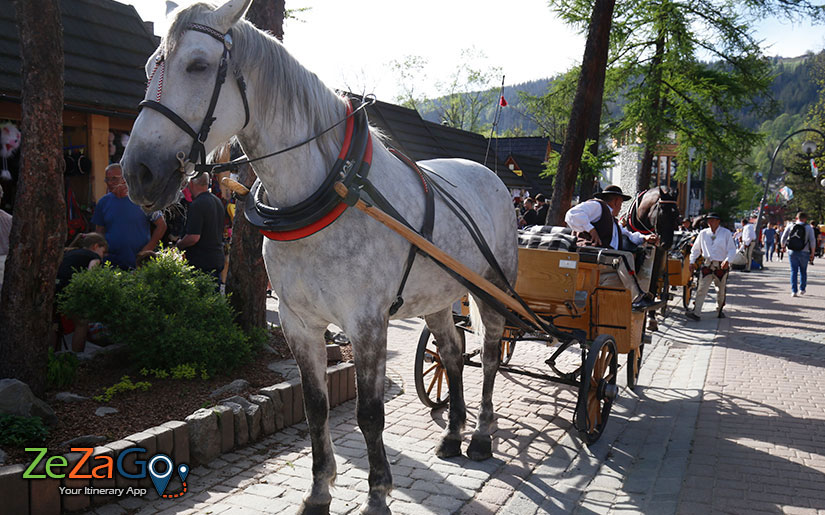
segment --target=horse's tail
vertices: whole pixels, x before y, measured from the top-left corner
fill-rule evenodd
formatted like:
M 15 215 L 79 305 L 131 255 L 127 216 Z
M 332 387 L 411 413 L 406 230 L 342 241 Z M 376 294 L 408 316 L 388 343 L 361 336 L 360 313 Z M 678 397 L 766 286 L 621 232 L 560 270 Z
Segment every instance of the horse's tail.
M 470 326 L 475 334 L 479 336 L 483 341 L 485 334 L 485 326 L 484 326 L 478 305 L 474 296 L 470 294 L 469 299 L 469 308 Z

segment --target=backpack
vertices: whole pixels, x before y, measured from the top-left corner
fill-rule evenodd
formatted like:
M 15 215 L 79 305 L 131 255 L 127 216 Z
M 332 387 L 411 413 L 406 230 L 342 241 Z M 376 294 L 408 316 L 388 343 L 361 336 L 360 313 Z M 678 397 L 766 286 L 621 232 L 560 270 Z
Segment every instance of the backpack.
M 791 229 L 787 243 L 787 249 L 795 251 L 802 251 L 806 246 L 806 224 L 802 223 L 796 223 Z

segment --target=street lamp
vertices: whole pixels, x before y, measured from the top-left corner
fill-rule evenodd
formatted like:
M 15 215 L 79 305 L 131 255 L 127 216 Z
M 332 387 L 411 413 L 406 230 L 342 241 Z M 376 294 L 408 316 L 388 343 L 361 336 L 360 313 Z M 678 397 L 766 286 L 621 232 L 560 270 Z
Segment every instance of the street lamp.
M 766 200 L 768 195 L 772 173 L 775 161 L 781 146 L 793 136 L 805 132 L 812 132 L 817 134 L 825 140 L 825 133 L 816 129 L 806 128 L 795 131 L 784 138 L 777 146 L 772 156 L 769 170 L 765 182 L 765 187 L 763 195 L 761 199 L 757 216 L 756 227 L 756 233 L 758 236 L 762 223 L 762 217 Z M 811 141 L 806 141 L 802 146 L 802 151 L 809 155 L 813 153 L 816 149 L 816 144 Z
M 691 187 L 692 165 L 696 150 L 696 148 L 691 146 L 687 150 L 689 161 L 687 177 L 686 184 L 686 191 L 687 195 L 685 207 L 685 216 L 690 218 L 691 212 L 691 202 L 692 198 L 691 191 Z

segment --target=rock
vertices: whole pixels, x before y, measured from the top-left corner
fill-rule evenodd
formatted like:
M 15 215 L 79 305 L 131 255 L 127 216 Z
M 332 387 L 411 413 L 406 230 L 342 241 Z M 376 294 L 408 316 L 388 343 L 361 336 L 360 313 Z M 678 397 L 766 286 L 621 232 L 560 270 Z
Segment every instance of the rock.
M 237 379 L 229 384 L 221 387 L 215 390 L 210 394 L 210 398 L 214 399 L 227 394 L 238 394 L 249 388 L 249 384 L 248 381 L 241 379 Z
M 104 436 L 94 435 L 85 435 L 63 442 L 60 447 L 72 448 L 73 447 L 92 447 L 102 443 L 108 439 Z
M 261 433 L 261 423 L 262 411 L 258 405 L 253 403 L 242 397 L 238 396 L 235 396 L 222 400 L 220 404 L 231 403 L 235 403 L 241 406 L 246 414 L 247 424 L 249 431 L 249 441 L 256 441 L 259 437 Z
M 279 374 L 286 380 L 294 379 L 299 377 L 299 372 L 296 361 L 293 359 L 287 359 L 289 360 L 284 360 L 272 362 L 267 366 L 270 370 Z
M 0 380 L 0 413 L 9 413 L 15 415 L 26 417 L 40 417 L 47 424 L 51 425 L 56 424 L 58 420 L 54 412 L 48 405 L 48 404 L 34 395 L 28 385 L 16 379 L 7 378 Z
M 249 440 L 249 433 L 246 413 L 243 407 L 238 403 L 227 401 L 222 401 L 222 405 L 228 407 L 232 410 L 234 422 L 234 442 L 236 447 L 240 447 L 246 445 Z
M 59 392 L 55 398 L 58 401 L 70 403 L 73 402 L 82 402 L 88 400 L 90 398 L 68 392 Z
M 276 430 L 275 414 L 273 402 L 267 395 L 250 395 L 249 398 L 252 403 L 258 405 L 261 411 L 261 428 L 264 435 L 268 435 L 274 433 Z
M 112 414 L 118 413 L 118 410 L 116 408 L 108 407 L 100 407 L 95 411 L 95 415 L 101 417 Z
M 190 457 L 198 464 L 207 464 L 213 459 L 219 456 L 221 448 L 221 433 L 218 426 L 218 417 L 212 410 L 201 408 L 185 418 L 189 431 Z
M 5 452 L 1 449 L 0 450 L 0 465 L 6 464 L 5 463 L 7 456 Z

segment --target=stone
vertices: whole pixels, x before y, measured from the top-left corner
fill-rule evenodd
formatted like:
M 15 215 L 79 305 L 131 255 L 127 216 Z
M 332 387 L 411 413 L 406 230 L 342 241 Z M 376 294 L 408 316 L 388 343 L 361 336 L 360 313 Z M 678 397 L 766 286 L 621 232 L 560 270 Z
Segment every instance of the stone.
M 169 421 L 158 427 L 171 429 L 173 433 L 173 453 L 172 458 L 176 464 L 189 464 L 190 460 L 189 432 L 187 424 L 182 421 Z
M 145 430 L 145 432 L 154 435 L 156 440 L 157 452 L 165 454 L 171 457 L 173 456 L 174 446 L 174 431 L 170 428 L 161 426 L 157 426 Z
M 0 450 L 0 465 L 3 465 L 5 462 L 7 458 L 7 454 L 1 449 Z
M 269 364 L 268 367 L 270 370 L 279 374 L 286 380 L 290 380 L 299 378 L 299 371 L 297 363 L 294 359 L 285 359 L 287 360 L 276 361 Z
M 218 425 L 221 435 L 221 453 L 225 453 L 231 451 L 234 445 L 234 434 L 235 428 L 233 411 L 230 407 L 223 405 L 217 405 L 211 408 L 218 415 Z
M 52 425 L 57 423 L 57 418 L 54 412 L 46 402 L 36 397 L 32 392 L 28 385 L 16 379 L 7 378 L 0 380 L 0 413 L 7 413 L 24 417 L 39 417 L 47 424 Z
M 216 389 L 210 394 L 210 398 L 215 399 L 228 394 L 238 394 L 244 391 L 249 388 L 249 382 L 243 379 L 237 379 L 229 384 Z
M 118 410 L 116 408 L 108 407 L 100 407 L 96 409 L 95 414 L 96 415 L 100 417 L 103 417 L 107 415 L 112 414 L 118 413 Z
M 11 465 L 0 469 L 0 499 L 2 499 L 2 507 L 5 513 L 29 513 L 28 481 L 22 478 L 23 473 L 26 469 L 26 465 Z
M 133 442 L 135 447 L 143 448 L 146 452 L 138 453 L 131 453 L 124 461 L 124 465 L 127 463 L 134 463 L 136 459 L 142 459 L 148 463 L 149 459 L 157 453 L 157 446 L 155 436 L 148 432 L 142 431 L 125 437 L 124 440 Z M 144 488 L 151 488 L 153 484 L 151 479 L 148 475 L 145 478 L 138 480 L 138 485 Z
M 254 404 L 258 405 L 261 411 L 261 427 L 263 435 L 268 435 L 274 433 L 276 429 L 275 416 L 275 412 L 272 400 L 267 395 L 250 395 L 249 400 Z
M 85 435 L 78 437 L 74 438 L 61 443 L 61 447 L 71 448 L 74 447 L 90 447 L 95 446 L 104 442 L 108 439 L 104 436 L 96 435 Z
M 293 402 L 292 389 L 291 384 L 284 382 L 269 387 L 278 391 L 278 393 L 282 402 L 282 413 L 284 425 L 283 427 L 290 427 L 294 422 L 292 416 L 293 411 L 292 406 Z M 277 426 L 277 419 L 276 424 Z
M 82 402 L 88 400 L 90 398 L 68 392 L 60 392 L 54 397 L 57 401 L 70 403 L 75 402 Z
M 222 401 L 222 403 L 227 402 L 232 402 L 240 405 L 245 410 L 249 432 L 249 441 L 255 441 L 260 437 L 261 431 L 261 417 L 262 413 L 260 408 L 243 397 L 237 396 L 233 396 Z
M 343 358 L 341 349 L 340 345 L 334 344 L 327 344 L 326 347 L 327 356 L 327 360 L 337 362 L 341 361 Z
M 211 410 L 202 408 L 187 416 L 185 420 L 189 431 L 190 456 L 194 463 L 189 465 L 200 464 L 205 464 L 209 462 L 220 454 L 221 444 L 221 434 L 218 427 L 218 416 Z
M 80 479 L 74 478 L 70 479 L 68 472 L 62 480 L 62 486 L 71 489 L 80 489 L 83 493 L 86 487 L 91 486 L 90 477 L 90 464 L 87 459 L 77 471 L 79 476 L 86 476 L 86 478 Z M 90 495 L 82 493 L 77 495 L 62 495 L 62 505 L 64 511 L 77 511 L 84 510 L 91 505 L 91 499 Z M 84 453 L 80 452 L 70 452 L 63 455 L 68 463 L 67 471 L 75 470 L 77 466 L 84 457 Z
M 294 424 L 302 422 L 305 418 L 304 414 L 303 393 L 300 377 L 286 382 L 291 386 L 293 401 L 292 406 L 292 419 Z
M 100 456 L 106 456 L 116 461 L 118 457 L 108 445 L 106 446 L 98 446 L 93 449 L 93 456 L 91 460 L 93 468 L 104 462 L 102 459 L 96 461 L 95 457 Z M 114 488 L 117 486 L 115 477 L 109 478 L 97 478 L 93 477 L 91 481 L 91 486 L 98 489 L 105 489 Z M 105 504 L 116 500 L 117 497 L 110 495 L 91 495 L 91 503 L 96 506 Z
M 280 393 L 281 390 L 275 385 L 259 389 L 259 394 L 268 396 L 272 402 L 274 414 L 275 426 L 276 431 L 284 428 L 284 415 L 283 411 L 284 407 Z
M 249 430 L 245 410 L 240 404 L 228 401 L 223 401 L 221 404 L 231 409 L 233 415 L 234 427 L 234 443 L 237 448 L 245 445 L 249 442 Z

